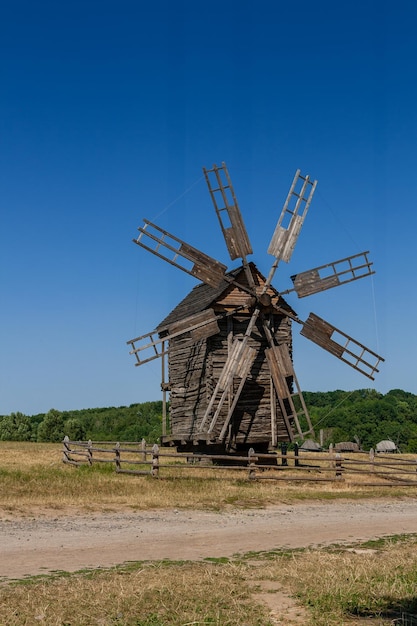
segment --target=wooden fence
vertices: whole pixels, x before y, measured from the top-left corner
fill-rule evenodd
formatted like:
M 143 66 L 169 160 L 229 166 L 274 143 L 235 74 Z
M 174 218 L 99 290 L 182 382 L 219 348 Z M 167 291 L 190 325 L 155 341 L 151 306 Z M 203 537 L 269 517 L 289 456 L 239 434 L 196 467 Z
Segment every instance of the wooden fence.
M 177 475 L 182 472 L 198 472 L 203 469 L 226 470 L 243 473 L 251 480 L 311 481 L 316 482 L 347 482 L 351 485 L 370 486 L 417 486 L 417 459 L 410 455 L 376 454 L 372 450 L 368 453 L 359 452 L 342 454 L 336 453 L 331 449 L 327 452 L 309 452 L 297 450 L 289 452 L 276 452 L 268 454 L 258 454 L 251 448 L 247 454 L 237 455 L 218 455 L 179 453 L 171 448 L 161 448 L 156 444 L 150 446 L 145 442 L 75 442 L 66 437 L 63 442 L 62 462 L 76 466 L 104 463 L 113 465 L 116 472 L 120 473 L 149 476 L 156 478 Z

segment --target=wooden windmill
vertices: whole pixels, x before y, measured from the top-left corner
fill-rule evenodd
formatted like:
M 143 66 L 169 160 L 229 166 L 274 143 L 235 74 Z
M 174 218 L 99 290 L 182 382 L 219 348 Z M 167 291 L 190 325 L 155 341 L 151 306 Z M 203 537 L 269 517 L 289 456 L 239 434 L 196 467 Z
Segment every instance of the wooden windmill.
M 280 261 L 289 262 L 313 196 L 317 183 L 297 170 L 268 249 L 274 260 L 268 274 L 264 276 L 247 258 L 252 250 L 226 166 L 223 162 L 209 170 L 202 168 L 230 257 L 241 260 L 241 266 L 228 272 L 227 267 L 147 220 L 139 230 L 135 243 L 201 281 L 152 332 L 128 341 L 137 366 L 157 358 L 162 358 L 162 385 L 164 410 L 162 443 L 188 451 L 242 451 L 253 447 L 259 452 L 275 448 L 278 443 L 315 436 L 308 413 L 293 367 L 292 358 L 292 321 L 303 326 L 300 333 L 371 379 L 378 370 L 381 357 L 312 312 L 304 323 L 282 297 L 294 291 L 300 298 L 374 274 L 366 251 L 292 276 L 293 288 L 281 293 L 273 287 L 272 281 Z M 166 423 L 166 393 L 170 394 L 170 416 L 168 429 Z

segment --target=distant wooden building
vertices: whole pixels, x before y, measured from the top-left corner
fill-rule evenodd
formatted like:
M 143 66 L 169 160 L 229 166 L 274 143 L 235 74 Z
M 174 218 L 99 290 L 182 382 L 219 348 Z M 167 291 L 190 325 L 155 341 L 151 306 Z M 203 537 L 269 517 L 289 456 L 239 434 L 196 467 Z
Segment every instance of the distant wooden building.
M 319 443 L 318 443 L 312 439 L 306 439 L 299 447 L 300 452 L 301 451 L 312 452 L 321 452 L 322 448 Z
M 263 305 L 261 315 L 251 333 L 248 343 L 255 355 L 248 371 L 242 371 L 240 377 L 234 377 L 229 396 L 222 406 L 209 436 L 207 430 L 212 414 L 207 418 L 206 411 L 216 385 L 224 370 L 227 359 L 236 340 L 243 337 L 253 313 L 255 299 L 236 285 L 247 286 L 247 276 L 242 266 L 228 273 L 217 288 L 202 283 L 196 286 L 157 327 L 160 338 L 169 335 L 168 358 L 169 381 L 163 384 L 164 389 L 170 391 L 170 406 L 169 433 L 163 437 L 163 445 L 176 445 L 181 450 L 197 450 L 241 451 L 253 447 L 259 452 L 275 446 L 280 442 L 294 440 L 293 421 L 284 416 L 272 381 L 266 353 L 269 346 L 261 319 L 266 321 L 274 343 L 278 345 L 287 344 L 288 354 L 292 354 L 291 320 L 284 312 L 295 313 L 271 285 L 262 296 Z M 172 337 L 175 332 L 189 327 L 188 318 L 198 319 L 198 315 L 206 316 L 209 312 L 207 325 Z M 251 262 L 249 266 L 257 289 L 261 293 L 266 279 Z M 293 384 L 292 364 L 287 364 L 287 373 L 292 372 L 285 381 L 290 389 Z M 235 407 L 231 406 L 239 385 L 244 385 Z M 241 366 L 243 370 L 248 366 L 247 360 L 242 360 Z
M 340 442 L 335 444 L 334 449 L 336 452 L 358 452 L 360 451 L 360 447 L 358 443 L 347 441 L 343 442 Z
M 391 440 L 382 440 L 376 444 L 376 452 L 379 453 L 397 453 L 399 452 L 398 448 L 395 443 Z

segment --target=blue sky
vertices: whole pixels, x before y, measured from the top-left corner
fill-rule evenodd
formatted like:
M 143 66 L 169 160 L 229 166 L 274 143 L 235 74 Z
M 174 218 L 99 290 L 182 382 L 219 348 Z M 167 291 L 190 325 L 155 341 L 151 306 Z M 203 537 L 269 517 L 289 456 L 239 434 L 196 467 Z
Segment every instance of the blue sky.
M 387 359 L 374 383 L 294 332 L 294 366 L 302 389 L 310 391 L 372 387 L 384 393 L 398 387 L 417 394 L 415 359 L 417 333 L 414 319 L 416 260 L 417 37 L 417 4 L 414 0 L 353 2 L 256 0 L 150 2 L 119 0 L 55 2 L 15 0 L 0 7 L 0 141 L 1 289 L 0 414 L 126 405 L 160 398 L 160 365 L 158 361 L 136 368 L 125 341 L 152 330 L 195 285 L 194 279 L 131 243 L 144 216 L 232 268 L 201 170 L 226 161 L 255 253 L 251 258 L 265 274 L 273 261 L 266 251 L 296 168 L 318 180 L 317 190 L 290 264 L 281 263 L 273 283 L 279 291 L 289 288 L 292 274 L 369 249 L 376 275 L 299 301 L 294 294 L 287 299 L 304 321 L 311 310 Z

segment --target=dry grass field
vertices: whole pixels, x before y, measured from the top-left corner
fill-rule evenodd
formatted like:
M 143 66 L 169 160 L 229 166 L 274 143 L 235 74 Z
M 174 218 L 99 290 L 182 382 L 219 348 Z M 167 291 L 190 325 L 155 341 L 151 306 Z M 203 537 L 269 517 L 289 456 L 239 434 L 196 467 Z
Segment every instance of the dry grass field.
M 168 467 L 161 471 L 161 480 L 143 477 L 121 475 L 114 472 L 114 465 L 104 464 L 74 468 L 63 463 L 60 444 L 0 442 L 0 476 L 2 484 L 0 499 L 0 511 L 16 514 L 29 514 L 40 509 L 45 513 L 49 511 L 55 514 L 73 509 L 86 510 L 119 510 L 125 507 L 137 509 L 184 508 L 210 508 L 218 510 L 230 505 L 252 507 L 283 502 L 294 502 L 312 499 L 375 498 L 414 496 L 417 487 L 381 485 L 377 487 L 367 486 L 369 476 L 354 475 L 354 487 L 349 480 L 328 483 L 324 482 L 283 481 L 267 480 L 268 472 L 260 476 L 266 480 L 249 481 L 247 470 L 229 470 L 199 467 L 182 469 L 171 458 L 172 470 Z M 294 472 L 287 471 L 288 478 L 293 478 Z M 307 479 L 311 475 L 305 471 Z
M 135 562 L 115 568 L 50 575 L 3 583 L 0 588 L 0 626 L 42 625 L 49 626 L 117 625 L 122 626 L 189 626 L 193 625 L 242 626 L 272 626 L 277 624 L 313 626 L 360 625 L 386 626 L 394 624 L 403 611 L 417 615 L 417 535 L 408 535 L 357 545 L 258 553 L 203 562 Z M 416 488 L 352 487 L 347 483 L 288 483 L 269 480 L 251 481 L 232 470 L 199 469 L 186 475 L 168 471 L 161 480 L 116 474 L 110 465 L 75 468 L 62 464 L 60 445 L 0 442 L 0 513 L 8 518 L 77 512 L 95 512 L 134 509 L 195 508 L 219 510 L 232 507 L 264 507 L 270 504 L 326 500 L 415 498 Z
M 10 626 L 41 624 L 52 626 L 110 625 L 139 626 L 167 625 L 182 626 L 213 624 L 220 626 L 272 626 L 276 624 L 315 626 L 393 625 L 402 612 L 415 613 L 417 609 L 416 585 L 417 581 L 417 537 L 401 537 L 370 545 L 252 554 L 239 559 L 220 559 L 216 562 L 146 562 L 105 570 L 88 571 L 69 574 L 60 573 L 2 586 L 0 590 L 0 624 Z

